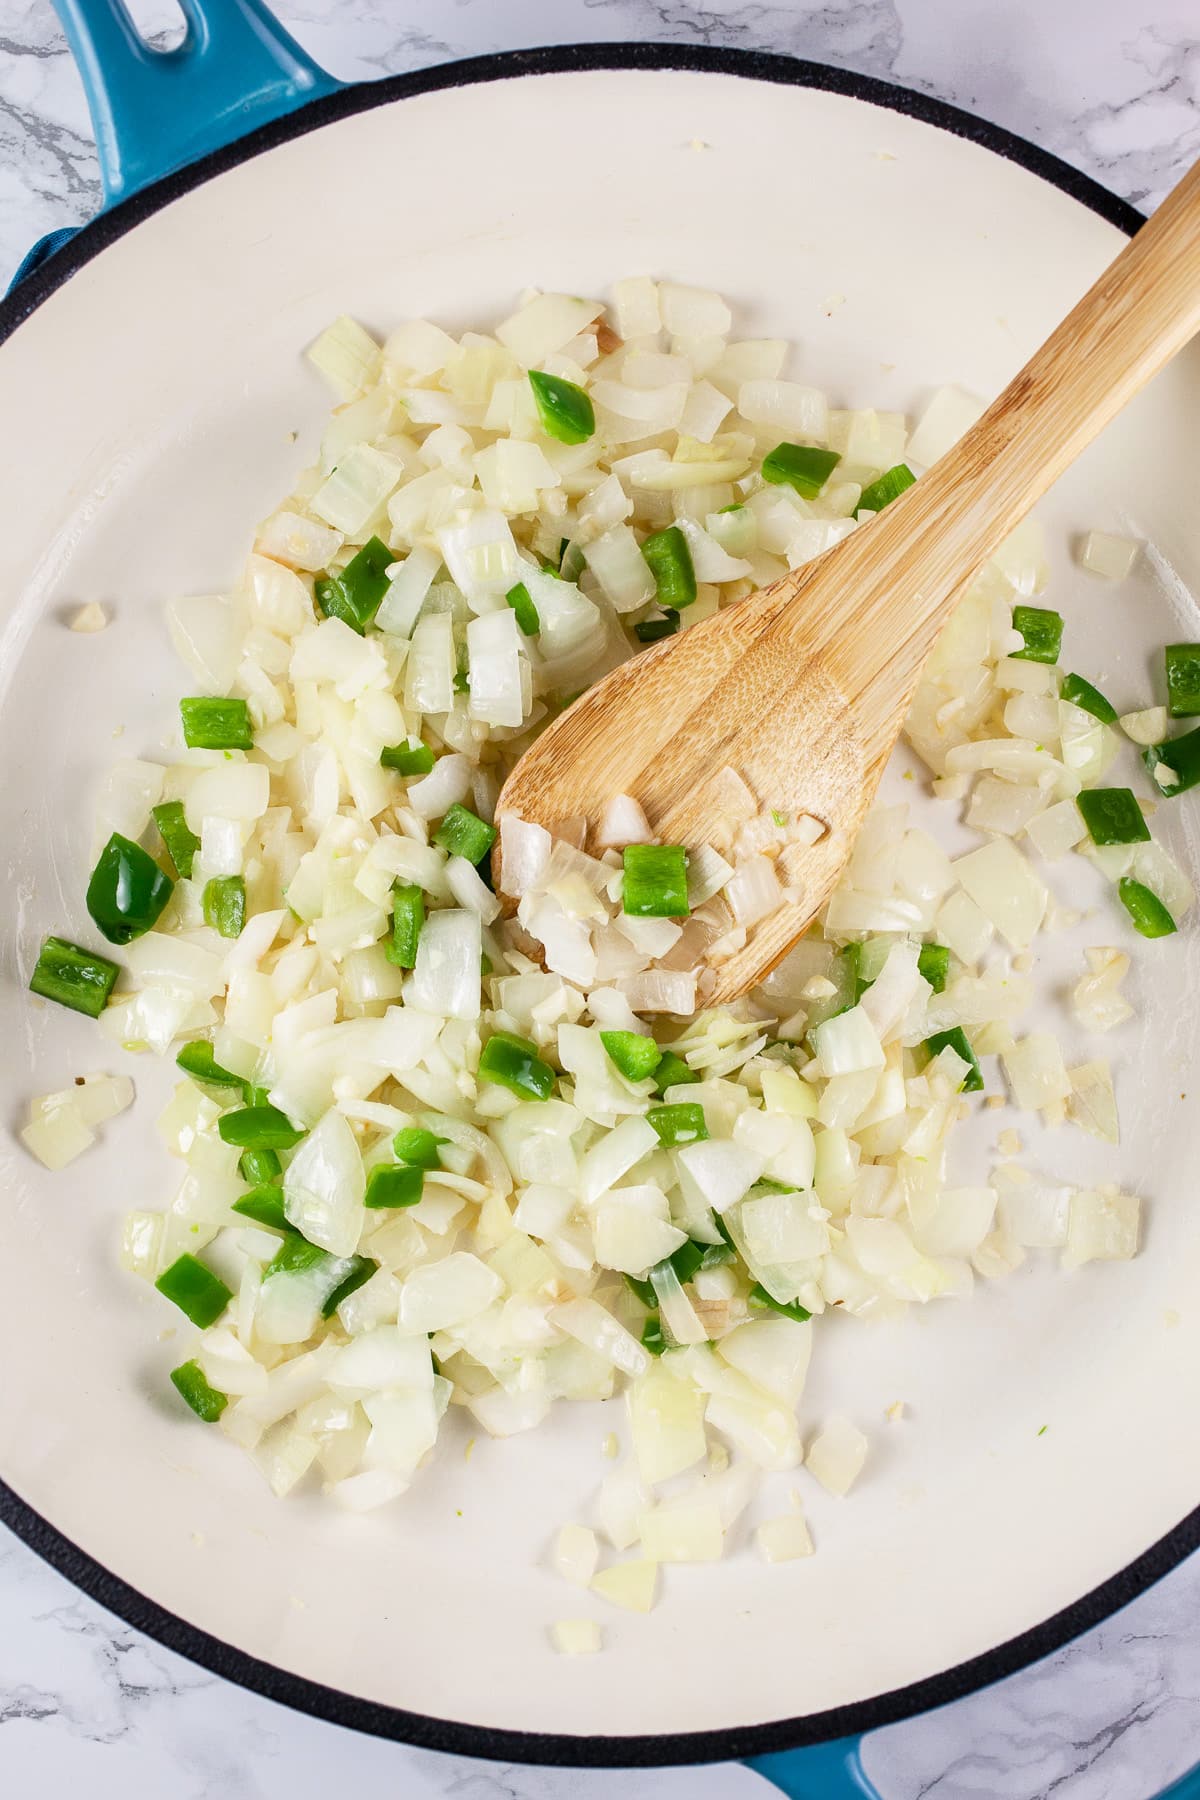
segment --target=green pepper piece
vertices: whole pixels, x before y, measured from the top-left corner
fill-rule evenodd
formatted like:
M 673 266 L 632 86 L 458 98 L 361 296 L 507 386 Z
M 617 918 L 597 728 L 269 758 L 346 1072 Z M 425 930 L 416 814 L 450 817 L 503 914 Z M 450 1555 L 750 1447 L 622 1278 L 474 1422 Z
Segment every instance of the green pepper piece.
M 396 559 L 387 546 L 373 535 L 338 574 L 321 578 L 314 585 L 314 594 L 318 607 L 325 616 L 339 618 L 360 635 L 364 635 L 390 585 L 385 571 Z
M 114 832 L 101 853 L 90 879 L 86 896 L 87 909 L 95 924 L 111 943 L 125 944 L 151 930 L 170 900 L 174 884 L 147 852 L 122 834 Z

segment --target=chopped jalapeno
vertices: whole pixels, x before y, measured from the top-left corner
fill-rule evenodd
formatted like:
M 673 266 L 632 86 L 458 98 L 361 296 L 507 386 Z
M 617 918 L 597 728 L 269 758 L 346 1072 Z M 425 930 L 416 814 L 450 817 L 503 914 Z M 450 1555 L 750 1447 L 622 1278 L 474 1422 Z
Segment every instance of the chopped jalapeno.
M 306 1135 L 304 1129 L 294 1125 L 281 1110 L 267 1103 L 245 1107 L 223 1115 L 218 1122 L 218 1132 L 223 1142 L 240 1147 L 255 1149 L 286 1149 L 295 1146 Z
M 540 617 L 534 602 L 525 583 L 521 582 L 514 585 L 505 596 L 507 604 L 514 611 L 519 629 L 524 636 L 531 637 L 538 635 L 541 629 Z
M 541 1101 L 549 1099 L 556 1079 L 555 1070 L 539 1056 L 536 1046 L 528 1040 L 506 1032 L 495 1032 L 484 1046 L 478 1069 L 480 1079 L 504 1086 L 523 1099 Z
M 254 745 L 248 706 L 244 699 L 235 698 L 185 697 L 179 702 L 185 744 L 189 747 L 221 750 L 230 749 L 250 750 Z
M 393 927 L 391 939 L 385 944 L 385 956 L 395 966 L 406 969 L 415 968 L 419 938 L 425 922 L 424 894 L 418 886 L 406 885 L 393 888 Z
M 663 609 L 677 612 L 696 601 L 697 585 L 690 549 L 685 535 L 679 526 L 672 525 L 647 537 L 641 545 L 642 554 L 655 579 L 658 603 Z
M 930 985 L 934 992 L 939 993 L 943 991 L 948 977 L 950 953 L 948 947 L 937 943 L 921 945 L 918 960 L 918 969 L 920 974 Z
M 220 1418 L 228 1402 L 226 1395 L 213 1388 L 206 1379 L 197 1361 L 191 1360 L 171 1371 L 169 1379 L 191 1410 L 204 1422 L 214 1422 Z
M 642 643 L 655 643 L 678 633 L 680 626 L 680 620 L 677 612 L 668 611 L 660 617 L 646 619 L 635 623 L 633 628 L 635 636 Z
M 1174 918 L 1158 896 L 1142 883 L 1130 877 L 1122 877 L 1118 884 L 1119 897 L 1139 934 L 1147 938 L 1157 938 L 1173 934 L 1177 929 Z
M 96 1019 L 103 1012 L 120 971 L 119 966 L 107 959 L 51 935 L 43 941 L 29 984 L 33 993 Z
M 1151 834 L 1133 792 L 1127 788 L 1095 788 L 1082 791 L 1076 796 L 1076 803 L 1094 843 L 1103 846 L 1149 841 Z
M 568 380 L 541 371 L 531 370 L 528 377 L 535 401 L 541 426 L 549 437 L 566 444 L 578 444 L 587 440 L 595 433 L 595 417 L 592 401 L 583 389 Z
M 1024 641 L 1022 649 L 1012 653 L 1014 659 L 1035 661 L 1046 664 L 1056 664 L 1060 653 L 1064 619 L 1056 611 L 1017 604 L 1013 609 L 1013 626 L 1021 635 Z
M 404 1208 L 417 1204 L 422 1197 L 424 1173 L 421 1167 L 381 1164 L 373 1167 L 367 1179 L 364 1203 L 370 1209 Z
M 386 545 L 377 537 L 371 537 L 338 574 L 318 579 L 313 587 L 317 604 L 323 614 L 340 619 L 361 636 L 372 621 L 389 586 L 386 570 L 396 559 Z
M 435 1170 L 441 1167 L 439 1149 L 448 1139 L 435 1135 L 432 1131 L 418 1127 L 407 1127 L 397 1131 L 393 1139 L 393 1151 L 400 1161 L 412 1167 L 423 1170 Z
M 662 1054 L 653 1038 L 630 1031 L 611 1030 L 600 1032 L 602 1042 L 609 1057 L 623 1076 L 634 1081 L 640 1080 L 654 1073 L 662 1059 Z
M 171 801 L 152 808 L 152 815 L 170 859 L 179 877 L 185 879 L 191 878 L 195 854 L 200 847 L 200 840 L 188 826 L 182 801 Z
M 709 1135 L 702 1105 L 693 1102 L 651 1107 L 645 1116 L 664 1146 L 692 1143 L 707 1139 Z
M 231 1290 L 196 1257 L 185 1252 L 161 1274 L 154 1284 L 157 1290 L 179 1307 L 197 1328 L 206 1329 L 220 1317 L 232 1296 Z
M 267 1228 L 280 1231 L 287 1231 L 291 1229 L 285 1214 L 282 1191 L 278 1186 L 255 1186 L 232 1204 L 232 1210 Z
M 762 464 L 763 480 L 776 485 L 785 484 L 791 486 L 803 499 L 815 499 L 841 458 L 837 452 L 783 441 L 765 457 Z
M 240 935 L 246 920 L 246 892 L 244 879 L 240 874 L 210 879 L 205 885 L 202 898 L 203 915 L 207 924 L 215 929 L 224 938 L 235 939 Z
M 380 754 L 381 766 L 392 768 L 406 776 L 424 776 L 433 770 L 435 759 L 433 751 L 423 743 L 412 744 L 411 740 L 403 744 L 384 747 Z
M 916 478 L 906 464 L 900 463 L 891 468 L 862 490 L 858 504 L 860 509 L 879 512 L 897 496 L 915 483 Z
M 1064 677 L 1060 692 L 1060 699 L 1075 705 L 1093 716 L 1103 723 L 1110 724 L 1116 723 L 1118 716 L 1114 707 L 1093 685 L 1077 674 L 1071 673 Z
M 488 855 L 497 837 L 497 830 L 458 802 L 448 809 L 432 841 L 451 855 L 461 856 L 473 864 L 478 864 Z
M 686 872 L 686 853 L 681 845 L 627 845 L 623 852 L 624 878 L 622 908 L 627 915 L 638 917 L 681 917 L 689 913 Z
M 89 882 L 86 897 L 87 909 L 95 924 L 111 943 L 126 944 L 150 930 L 163 912 L 173 892 L 174 883 L 143 848 L 115 831 L 101 853 Z
M 811 1318 L 811 1312 L 797 1302 L 783 1302 L 774 1298 L 761 1283 L 754 1283 L 749 1295 L 749 1301 L 751 1308 L 767 1309 L 799 1322 L 805 1322 Z
M 1200 643 L 1178 643 L 1166 646 L 1164 651 L 1169 711 L 1172 717 L 1185 717 L 1200 714 Z

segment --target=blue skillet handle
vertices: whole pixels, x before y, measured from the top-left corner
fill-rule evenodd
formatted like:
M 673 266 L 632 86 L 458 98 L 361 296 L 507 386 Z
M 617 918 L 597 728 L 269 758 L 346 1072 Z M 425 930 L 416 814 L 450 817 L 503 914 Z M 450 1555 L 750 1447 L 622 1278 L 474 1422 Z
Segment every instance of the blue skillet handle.
M 182 44 L 167 53 L 153 49 L 141 38 L 121 0 L 53 0 L 81 75 L 95 131 L 106 210 L 173 171 L 342 86 L 313 62 L 260 0 L 179 0 L 188 27 Z M 60 248 L 72 233 L 61 229 L 40 240 L 21 265 L 13 285 Z
M 877 1790 L 867 1778 L 861 1763 L 862 1738 L 845 1738 L 807 1748 L 768 1754 L 746 1760 L 746 1766 L 760 1774 L 790 1800 L 881 1800 Z M 1189 1794 L 1180 1800 L 1200 1800 L 1200 1789 L 1195 1796 Z

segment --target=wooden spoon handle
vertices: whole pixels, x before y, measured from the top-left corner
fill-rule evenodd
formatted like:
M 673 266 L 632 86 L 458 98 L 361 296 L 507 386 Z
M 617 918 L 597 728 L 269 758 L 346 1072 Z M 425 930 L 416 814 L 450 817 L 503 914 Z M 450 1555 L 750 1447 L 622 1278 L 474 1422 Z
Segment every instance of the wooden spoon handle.
M 916 485 L 891 504 L 878 523 L 850 538 L 838 551 L 844 602 L 825 617 L 820 634 L 830 662 L 851 664 L 849 689 L 865 687 L 872 659 L 899 696 L 909 688 L 962 587 L 1066 467 L 1200 327 L 1200 168 L 1196 165 L 972 428 Z M 849 639 L 850 656 L 838 655 Z

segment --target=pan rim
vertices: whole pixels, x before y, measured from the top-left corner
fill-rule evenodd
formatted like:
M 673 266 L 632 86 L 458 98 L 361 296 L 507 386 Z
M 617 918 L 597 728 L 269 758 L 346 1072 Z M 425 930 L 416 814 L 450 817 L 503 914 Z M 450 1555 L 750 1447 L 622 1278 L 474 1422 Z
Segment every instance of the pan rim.
M 426 1749 L 499 1761 L 556 1766 L 636 1768 L 745 1758 L 865 1733 L 950 1703 L 1038 1661 L 1132 1601 L 1200 1547 L 1200 1506 L 1126 1567 L 1068 1606 L 991 1650 L 912 1684 L 833 1710 L 754 1725 L 693 1732 L 588 1737 L 472 1725 L 371 1701 L 288 1672 L 214 1637 L 149 1598 L 84 1551 L 0 1480 L 0 1522 L 91 1599 L 165 1647 L 250 1691 L 336 1725 Z M 494 53 L 341 89 L 162 179 L 88 224 L 0 303 L 0 346 L 79 269 L 147 218 L 181 195 L 250 159 L 327 124 L 408 97 L 517 77 L 596 71 L 657 71 L 715 73 L 833 93 L 900 113 L 991 150 L 1052 185 L 1130 236 L 1144 223 L 1143 214 L 1083 173 L 1019 136 L 941 100 L 853 71 L 775 53 L 696 45 L 618 42 L 547 47 Z

